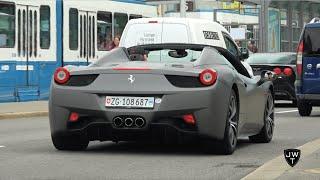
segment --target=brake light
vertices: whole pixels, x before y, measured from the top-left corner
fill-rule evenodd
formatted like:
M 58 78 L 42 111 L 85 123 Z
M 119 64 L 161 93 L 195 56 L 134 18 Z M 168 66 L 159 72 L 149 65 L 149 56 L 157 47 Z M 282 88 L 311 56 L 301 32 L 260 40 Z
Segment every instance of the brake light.
M 75 122 L 78 121 L 79 117 L 79 114 L 74 112 L 72 112 L 69 117 L 69 121 L 71 122 Z
M 303 41 L 301 41 L 298 46 L 297 52 L 299 53 L 303 53 L 304 49 L 304 45 Z
M 291 68 L 285 68 L 283 72 L 286 76 L 291 76 L 293 73 Z
M 297 49 L 297 60 L 296 65 L 298 77 L 301 77 L 302 73 L 302 61 L 304 49 L 304 44 L 302 40 L 299 44 L 298 48 Z
M 215 70 L 211 69 L 206 69 L 202 71 L 199 76 L 200 82 L 204 85 L 208 86 L 212 85 L 216 82 L 217 78 L 217 72 Z
M 196 121 L 194 115 L 192 114 L 186 114 L 188 115 L 184 115 L 183 118 L 183 119 L 186 124 L 195 125 Z
M 63 84 L 67 82 L 70 78 L 70 74 L 68 70 L 62 67 L 58 67 L 60 68 L 57 68 L 54 74 L 54 78 L 55 82 L 59 84 Z
M 282 73 L 281 69 L 277 67 L 278 68 L 274 68 L 273 71 L 276 75 L 280 75 Z
M 131 71 L 129 70 L 138 71 L 145 71 L 152 70 L 150 68 L 138 67 L 115 67 L 117 68 L 113 68 L 113 70 L 122 71 Z

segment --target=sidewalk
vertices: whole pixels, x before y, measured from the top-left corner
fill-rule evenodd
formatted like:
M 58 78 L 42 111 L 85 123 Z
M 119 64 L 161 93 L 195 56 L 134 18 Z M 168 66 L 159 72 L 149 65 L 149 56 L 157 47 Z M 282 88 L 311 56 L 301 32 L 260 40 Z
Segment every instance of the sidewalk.
M 292 167 L 287 164 L 283 154 L 267 162 L 246 176 L 241 180 L 263 180 L 267 179 L 292 180 L 299 180 L 303 179 L 312 180 L 320 180 L 320 138 L 315 140 L 314 140 L 296 148 L 301 150 L 301 154 L 300 159 L 296 166 Z
M 303 179 L 318 180 L 320 179 L 320 150 L 317 150 L 317 151 L 308 156 L 303 158 L 299 160 L 298 164 L 293 168 L 287 171 L 279 177 L 279 179 L 284 180 L 299 180 Z
M 16 102 L 4 103 L 0 103 L 0 119 L 6 119 L 19 118 L 28 117 L 43 116 L 47 116 L 48 114 L 48 102 L 46 101 L 32 101 L 30 102 Z

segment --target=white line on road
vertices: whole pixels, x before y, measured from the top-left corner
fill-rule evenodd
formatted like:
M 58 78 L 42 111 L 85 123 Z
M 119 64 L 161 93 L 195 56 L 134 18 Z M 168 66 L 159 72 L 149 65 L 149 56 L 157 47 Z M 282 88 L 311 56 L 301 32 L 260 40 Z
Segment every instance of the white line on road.
M 0 145 L 0 148 L 4 148 L 5 146 Z
M 287 113 L 294 112 L 298 112 L 298 110 L 290 110 L 286 111 L 274 112 L 277 114 Z

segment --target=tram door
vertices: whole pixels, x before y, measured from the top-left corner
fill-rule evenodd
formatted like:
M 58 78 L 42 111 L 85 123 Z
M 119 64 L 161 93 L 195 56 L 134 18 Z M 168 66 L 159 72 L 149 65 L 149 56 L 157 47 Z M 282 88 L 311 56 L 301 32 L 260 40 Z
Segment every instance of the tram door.
M 87 65 L 95 60 L 97 56 L 96 55 L 96 14 L 95 12 L 83 11 L 79 11 L 79 42 L 80 46 L 79 51 L 79 57 L 80 65 Z
M 35 6 L 24 5 L 20 5 L 16 4 L 16 35 L 17 51 L 16 56 L 17 58 L 16 71 L 19 75 L 16 84 L 21 87 L 28 86 L 38 86 L 38 76 L 35 64 L 34 62 L 37 60 L 38 54 L 38 40 L 39 34 L 38 29 L 39 25 L 39 7 Z

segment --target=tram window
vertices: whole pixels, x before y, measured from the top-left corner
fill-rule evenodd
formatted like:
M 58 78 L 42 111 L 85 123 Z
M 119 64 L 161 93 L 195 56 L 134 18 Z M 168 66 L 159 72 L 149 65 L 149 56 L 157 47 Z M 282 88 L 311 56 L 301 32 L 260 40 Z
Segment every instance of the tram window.
M 27 51 L 26 53 L 27 48 L 26 47 L 27 38 L 26 25 L 27 27 L 26 22 L 26 12 L 27 11 L 23 10 L 23 20 L 22 27 L 23 25 L 22 32 L 23 37 L 22 40 L 22 45 L 23 53 L 22 53 L 25 58 Z
M 19 8 L 18 13 L 18 56 L 22 55 L 21 54 L 21 11 Z
M 97 16 L 97 46 L 99 51 L 104 51 L 109 50 L 109 45 L 111 44 L 112 40 L 112 13 L 108 12 L 106 12 L 98 11 Z
M 92 21 L 93 27 L 93 31 L 92 29 L 93 38 L 92 36 L 93 42 L 92 44 L 93 48 L 92 56 L 95 57 L 95 17 L 93 17 L 92 19 L 93 23 Z
M 14 47 L 15 43 L 15 5 L 10 3 L 6 3 L 0 2 L 0 48 L 10 48 Z
M 91 57 L 91 39 L 92 41 L 91 34 L 92 36 L 91 31 L 92 27 L 91 22 L 91 16 L 89 16 L 88 25 L 88 57 Z
M 49 49 L 50 45 L 50 7 L 48 6 L 40 6 L 40 48 L 43 49 Z
M 82 15 L 80 15 L 80 57 L 82 57 L 83 51 L 83 26 Z
M 28 32 L 29 40 L 29 54 L 30 58 L 32 56 L 33 48 L 32 42 L 33 40 L 33 15 L 32 10 L 29 10 L 29 24 L 28 22 L 29 28 L 29 34 Z
M 84 20 L 83 24 L 84 28 L 83 32 L 84 36 L 83 41 L 84 45 L 83 56 L 86 57 L 87 57 L 87 17 L 85 14 L 83 17 L 83 22 Z
M 70 50 L 77 50 L 78 48 L 78 10 L 74 8 L 71 8 L 69 11 L 69 46 Z
M 124 29 L 128 21 L 128 16 L 127 14 L 119 13 L 115 13 L 114 16 L 114 28 L 115 36 L 119 35 L 120 36 L 121 36 Z
M 37 37 L 38 31 L 37 33 L 38 29 L 38 25 L 37 16 L 37 11 L 34 11 L 34 55 L 36 58 L 37 54 L 37 49 L 38 41 Z
M 129 20 L 134 19 L 142 18 L 142 15 L 130 15 L 129 18 Z

